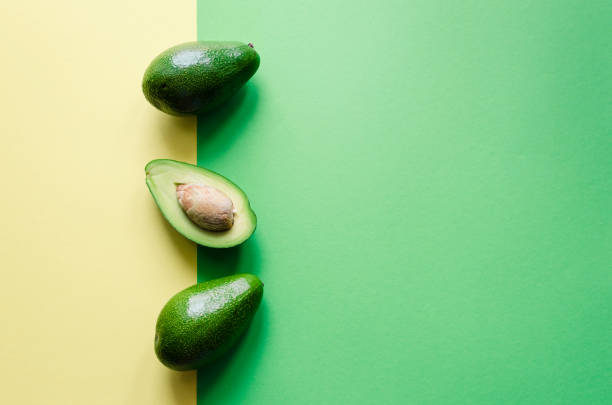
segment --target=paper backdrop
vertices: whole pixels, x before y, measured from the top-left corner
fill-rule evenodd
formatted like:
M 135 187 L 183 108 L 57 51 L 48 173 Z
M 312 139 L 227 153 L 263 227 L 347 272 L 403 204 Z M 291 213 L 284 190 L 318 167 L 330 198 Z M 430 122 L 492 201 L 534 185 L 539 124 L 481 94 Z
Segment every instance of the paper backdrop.
M 0 14 L 1 66 L 0 168 L 5 189 L 0 202 L 1 332 L 0 343 L 1 404 L 429 404 L 607 404 L 612 402 L 612 277 L 612 155 L 611 8 L 607 1 L 313 1 L 306 3 L 281 1 L 85 2 L 6 2 Z M 229 356 L 197 374 L 171 372 L 158 363 L 153 352 L 154 324 L 160 308 L 171 295 L 190 284 L 236 272 L 254 272 L 265 282 L 264 300 L 246 336 Z M 226 175 L 247 193 L 259 220 L 254 236 L 241 247 L 222 251 L 199 248 L 182 238 L 163 220 L 144 186 L 144 166 L 150 159 L 166 157 L 196 163 Z M 196 120 L 171 118 L 147 105 L 139 83 L 146 65 L 161 49 L 196 38 L 252 42 L 261 56 L 260 70 L 242 92 L 214 114 Z

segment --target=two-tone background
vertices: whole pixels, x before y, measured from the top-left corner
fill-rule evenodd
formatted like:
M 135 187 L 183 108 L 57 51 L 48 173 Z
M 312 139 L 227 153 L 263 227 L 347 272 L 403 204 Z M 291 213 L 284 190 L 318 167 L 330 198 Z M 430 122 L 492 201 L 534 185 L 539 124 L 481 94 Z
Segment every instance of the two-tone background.
M 92 2 L 5 2 L 0 8 L 0 169 L 3 191 L 0 201 L 0 403 L 18 404 L 609 404 L 612 400 L 612 8 L 610 1 L 318 1 L 305 3 L 280 1 Z M 265 283 L 264 301 L 245 338 L 232 354 L 206 370 L 180 374 L 163 368 L 152 349 L 155 318 L 168 297 L 190 284 L 235 272 L 255 272 Z M 240 248 L 221 251 L 199 248 L 179 236 L 162 218 L 144 186 L 144 165 L 151 159 L 164 157 L 197 163 L 226 175 L 246 190 L 260 221 L 255 235 Z M 252 42 L 261 55 L 261 69 L 238 96 L 214 114 L 200 119 L 168 117 L 146 104 L 139 83 L 149 61 L 164 48 L 197 38 Z

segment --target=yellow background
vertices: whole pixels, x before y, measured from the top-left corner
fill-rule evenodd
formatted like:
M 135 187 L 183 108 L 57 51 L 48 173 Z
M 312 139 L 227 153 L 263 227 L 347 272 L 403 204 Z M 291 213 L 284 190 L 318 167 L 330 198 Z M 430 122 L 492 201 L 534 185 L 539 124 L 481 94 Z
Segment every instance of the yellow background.
M 195 119 L 175 119 L 153 109 L 144 99 L 139 85 L 146 66 L 157 53 L 176 43 L 196 39 L 196 3 L 146 0 L 90 2 L 61 0 L 52 2 L 39 0 L 26 2 L 3 2 L 0 18 L 0 48 L 2 52 L 0 119 L 3 191 L 0 207 L 2 233 L 0 247 L 1 285 L 0 404 L 195 404 L 195 373 L 177 373 L 166 369 L 156 360 L 153 349 L 154 324 L 159 310 L 170 296 L 196 281 L 196 247 L 168 228 L 145 187 L 144 166 L 150 159 L 166 157 L 195 163 L 196 154 Z

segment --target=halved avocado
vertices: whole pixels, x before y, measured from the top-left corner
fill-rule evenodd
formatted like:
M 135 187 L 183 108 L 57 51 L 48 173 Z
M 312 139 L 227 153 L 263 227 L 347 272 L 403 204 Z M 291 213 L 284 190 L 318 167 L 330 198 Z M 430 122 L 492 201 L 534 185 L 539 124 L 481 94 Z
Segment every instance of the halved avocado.
M 145 166 L 146 178 L 146 183 L 157 205 L 168 222 L 183 236 L 200 245 L 217 248 L 226 248 L 236 246 L 249 238 L 256 228 L 256 216 L 251 208 L 246 194 L 236 185 L 226 178 L 212 171 L 187 163 L 166 159 L 158 159 L 150 162 Z M 176 192 L 177 186 L 182 184 L 197 184 L 212 187 L 222 192 L 232 200 L 235 211 L 233 224 L 230 229 L 223 231 L 212 231 L 201 228 L 190 219 L 183 210 L 178 201 Z

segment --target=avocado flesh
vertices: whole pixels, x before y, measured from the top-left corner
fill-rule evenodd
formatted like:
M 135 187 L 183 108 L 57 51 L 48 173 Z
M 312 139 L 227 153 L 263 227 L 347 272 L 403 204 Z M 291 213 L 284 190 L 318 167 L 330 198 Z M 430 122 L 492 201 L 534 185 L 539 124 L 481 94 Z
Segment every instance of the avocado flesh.
M 144 74 L 142 85 L 143 92 L 147 100 L 158 109 L 171 115 L 185 115 L 196 114 L 212 110 L 226 101 L 233 95 L 252 77 L 259 67 L 260 59 L 258 54 L 252 46 L 239 42 L 200 41 L 181 44 L 168 49 L 156 57 L 150 64 Z
M 146 183 L 157 205 L 168 222 L 183 236 L 200 245 L 216 248 L 225 248 L 235 246 L 249 238 L 256 228 L 256 217 L 250 206 L 247 196 L 239 187 L 221 175 L 206 169 L 186 163 L 165 159 L 158 159 L 150 162 L 145 166 L 146 178 Z M 189 183 L 201 184 L 211 186 L 225 193 L 233 201 L 235 212 L 233 225 L 228 231 L 211 231 L 201 228 L 189 219 L 179 204 L 176 193 L 176 185 Z
M 232 347 L 247 328 L 260 304 L 263 294 L 263 283 L 253 274 L 238 274 L 194 285 L 178 293 L 167 302 L 160 313 L 157 321 L 154 345 L 156 355 L 163 364 L 174 370 L 190 370 L 199 368 L 209 363 L 225 353 Z

